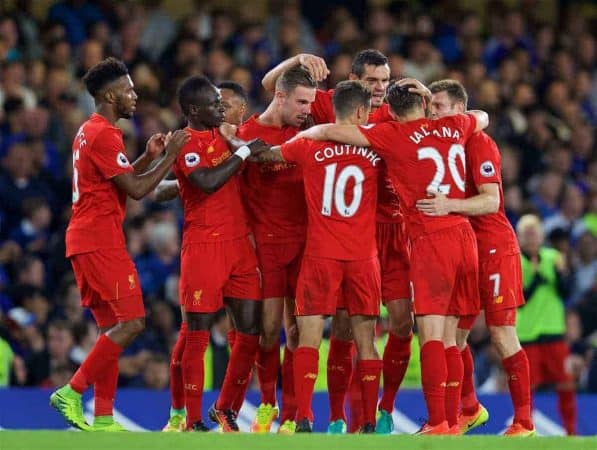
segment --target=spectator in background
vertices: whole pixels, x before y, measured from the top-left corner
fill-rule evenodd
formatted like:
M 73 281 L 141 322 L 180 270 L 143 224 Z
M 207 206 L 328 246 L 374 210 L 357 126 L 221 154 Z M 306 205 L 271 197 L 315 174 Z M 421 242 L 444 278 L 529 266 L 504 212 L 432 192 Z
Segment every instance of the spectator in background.
M 569 304 L 574 305 L 580 301 L 591 289 L 597 280 L 597 237 L 593 235 L 590 231 L 585 231 L 578 239 L 576 243 L 577 254 L 572 262 L 573 266 L 573 276 L 572 291 L 569 300 Z
M 143 372 L 143 387 L 154 390 L 164 390 L 168 388 L 169 384 L 169 360 L 164 354 L 153 354 L 148 360 Z
M 47 243 L 49 236 L 49 228 L 52 218 L 52 214 L 48 204 L 43 198 L 29 198 L 24 201 L 22 206 L 23 218 L 18 226 L 11 231 L 10 235 L 10 239 L 20 245 L 21 249 L 28 253 L 37 254 L 43 256 L 47 254 Z
M 67 368 L 72 372 L 79 366 L 72 360 L 70 356 L 75 344 L 73 331 L 70 325 L 65 321 L 58 320 L 49 323 L 47 333 L 47 346 L 42 351 L 36 352 L 29 356 L 26 360 L 27 370 L 28 376 L 26 384 L 29 386 L 48 386 L 50 383 L 50 375 L 53 369 L 60 367 Z
M 532 215 L 524 215 L 517 224 L 517 233 L 522 253 L 523 284 L 526 303 L 518 309 L 516 329 L 521 343 L 528 355 L 531 379 L 531 388 L 535 390 L 546 384 L 554 385 L 558 396 L 558 406 L 566 432 L 570 435 L 576 434 L 577 409 L 576 404 L 575 383 L 566 364 L 570 351 L 564 338 L 566 330 L 564 306 L 563 302 L 567 293 L 563 291 L 564 280 L 568 275 L 568 263 L 558 251 L 544 246 L 544 233 L 539 217 Z

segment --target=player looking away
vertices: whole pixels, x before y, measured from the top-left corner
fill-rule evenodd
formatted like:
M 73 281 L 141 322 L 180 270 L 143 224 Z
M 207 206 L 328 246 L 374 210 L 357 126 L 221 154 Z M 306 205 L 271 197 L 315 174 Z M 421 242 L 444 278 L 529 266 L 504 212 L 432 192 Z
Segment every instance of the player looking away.
M 414 311 L 421 340 L 421 366 L 423 390 L 429 414 L 428 421 L 420 430 L 421 434 L 450 434 L 456 432 L 462 370 L 462 360 L 456 344 L 456 330 L 459 316 L 478 313 L 476 240 L 467 219 L 463 216 L 429 217 L 416 210 L 416 201 L 429 193 L 440 191 L 454 198 L 464 198 L 464 145 L 471 135 L 487 126 L 488 118 L 486 112 L 474 111 L 433 121 L 426 118 L 426 110 L 431 94 L 427 91 L 424 98 L 411 90 L 416 88 L 414 84 L 404 86 L 392 85 L 388 91 L 387 97 L 391 113 L 399 122 L 388 122 L 358 127 L 353 125 L 319 125 L 301 133 L 300 137 L 343 142 L 354 145 L 373 147 L 385 160 L 390 178 L 397 190 L 405 216 L 407 231 L 411 244 L 410 277 L 414 303 Z
M 127 253 L 122 227 L 127 196 L 138 200 L 151 192 L 170 169 L 179 151 L 189 138 L 186 132 L 178 130 L 171 137 L 160 134 L 151 136 L 144 152 L 132 165 L 127 158 L 121 130 L 114 126 L 119 119 L 130 118 L 134 114 L 137 96 L 126 66 L 116 58 L 109 58 L 92 67 L 83 78 L 86 88 L 95 100 L 96 112 L 79 128 L 73 143 L 73 167 L 72 214 L 66 233 L 66 256 L 70 259 L 81 296 L 81 305 L 90 309 L 102 333 L 88 356 L 68 383 L 54 392 L 50 398 L 50 404 L 59 411 L 70 425 L 83 430 L 119 431 L 124 428 L 113 420 L 112 407 L 118 380 L 118 360 L 121 353 L 144 328 L 145 314 L 139 278 L 133 262 Z M 92 384 L 95 392 L 95 420 L 92 428 L 85 422 L 80 395 Z M 165 149 L 164 157 L 150 170 L 148 166 Z
M 174 166 L 174 172 L 178 179 L 185 218 L 181 254 L 180 301 L 183 306 L 187 325 L 186 340 L 182 357 L 182 371 L 187 419 L 187 430 L 207 431 L 200 415 L 204 377 L 204 357 L 209 341 L 209 333 L 217 311 L 225 306 L 233 319 L 236 337 L 218 400 L 209 410 L 209 417 L 221 426 L 223 432 L 239 432 L 235 414 L 232 409 L 234 400 L 242 394 L 255 359 L 258 346 L 261 320 L 260 280 L 254 248 L 251 242 L 237 175 L 244 161 L 253 151 L 244 145 L 232 155 L 218 129 L 224 119 L 224 109 L 218 89 L 205 77 L 193 76 L 182 83 L 178 92 L 179 104 L 188 122 L 187 130 L 191 135 L 190 141 L 182 150 Z
M 466 145 L 466 200 L 451 199 L 439 194 L 432 198 L 421 199 L 417 206 L 423 213 L 436 216 L 456 213 L 468 215 L 476 236 L 479 255 L 479 288 L 481 308 L 485 310 L 485 320 L 492 340 L 502 360 L 502 365 L 507 374 L 514 411 L 513 423 L 505 433 L 518 436 L 535 434 L 531 416 L 531 402 L 529 372 L 529 362 L 516 334 L 516 308 L 524 304 L 520 251 L 515 233 L 505 214 L 501 176 L 501 157 L 496 143 L 484 131 L 471 136 Z M 461 317 L 458 327 L 457 344 L 462 353 L 464 368 L 462 395 L 462 412 L 458 422 L 463 433 L 488 421 L 488 412 L 477 400 L 474 389 L 473 358 L 466 341 L 476 317 Z M 462 84 L 455 80 L 439 80 L 428 86 L 432 93 L 431 113 L 436 118 L 466 112 L 468 96 Z

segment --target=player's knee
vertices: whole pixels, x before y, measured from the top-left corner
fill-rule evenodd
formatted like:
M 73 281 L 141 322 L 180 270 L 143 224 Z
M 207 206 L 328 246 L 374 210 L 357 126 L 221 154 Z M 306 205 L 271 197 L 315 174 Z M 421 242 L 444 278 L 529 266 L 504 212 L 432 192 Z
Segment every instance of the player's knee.
M 137 318 L 123 323 L 123 326 L 128 334 L 131 336 L 137 336 L 143 332 L 145 328 L 145 317 L 141 318 Z
M 511 356 L 519 351 L 521 347 L 517 336 L 514 327 L 489 326 L 489 329 L 491 340 L 501 357 L 504 358 Z
M 272 327 L 265 327 L 265 325 L 261 331 L 261 341 L 260 343 L 263 348 L 268 348 L 274 345 L 278 342 L 280 331 L 280 329 L 275 329 Z
M 392 321 L 390 327 L 392 334 L 401 337 L 407 337 L 411 333 L 414 323 L 412 317 L 408 316 L 396 321 Z

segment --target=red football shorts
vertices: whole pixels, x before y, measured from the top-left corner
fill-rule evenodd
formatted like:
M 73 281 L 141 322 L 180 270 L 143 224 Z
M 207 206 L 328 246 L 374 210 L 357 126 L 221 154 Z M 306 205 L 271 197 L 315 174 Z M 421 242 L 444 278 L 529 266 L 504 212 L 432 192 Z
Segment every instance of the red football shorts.
M 296 289 L 298 275 L 301 265 L 301 261 L 304 249 L 304 242 L 294 243 L 285 243 L 277 244 L 257 242 L 256 252 L 262 277 L 262 286 L 263 298 L 268 299 L 268 298 L 289 297 L 294 298 Z
M 426 315 L 430 314 L 463 316 L 468 315 L 475 315 L 479 313 L 478 272 L 478 262 L 476 238 L 470 224 L 464 223 L 456 226 L 418 237 L 411 244 L 411 266 L 410 275 L 414 303 L 413 310 L 415 315 Z
M 248 236 L 237 239 L 219 242 L 191 243 L 184 246 L 181 252 L 181 273 L 179 285 L 180 302 L 188 312 L 203 313 L 209 313 L 216 312 L 224 306 L 223 297 L 252 300 L 261 300 L 261 293 L 260 274 L 254 248 Z
M 72 255 L 70 259 L 77 285 L 81 294 L 81 305 L 90 309 L 99 327 L 104 328 L 112 326 L 119 322 L 145 317 L 143 301 L 138 275 L 134 263 L 124 248 L 115 248 L 111 249 L 102 249 L 92 252 Z
M 479 291 L 481 308 L 485 309 L 486 313 L 506 309 L 516 308 L 524 304 L 524 298 L 522 286 L 522 277 L 521 258 L 519 254 L 515 254 L 496 257 L 495 258 L 489 257 L 479 261 Z
M 342 296 L 344 300 L 344 306 L 351 316 L 356 315 L 377 316 L 379 312 L 379 306 L 381 294 L 381 280 L 379 262 L 377 257 L 364 260 L 350 261 L 342 261 L 330 259 L 304 256 L 298 279 L 295 312 L 296 316 L 319 315 L 335 315 L 338 297 Z
M 509 309 L 489 310 L 485 310 L 485 324 L 489 327 L 512 326 L 516 326 L 517 308 L 507 308 Z M 466 316 L 460 316 L 457 328 L 469 330 L 473 328 L 477 315 L 468 315 Z
M 410 299 L 410 286 L 409 282 L 410 258 L 410 251 L 408 241 L 403 223 L 386 223 L 378 222 L 376 226 L 376 238 L 381 271 L 382 300 L 385 304 L 389 301 L 400 299 Z
M 529 361 L 531 386 L 534 389 L 539 386 L 545 384 L 565 383 L 571 381 L 571 377 L 567 372 L 565 368 L 565 362 L 569 354 L 569 348 L 566 342 L 562 340 L 560 341 L 529 344 L 523 344 L 522 346 L 526 352 Z
M 479 291 L 481 308 L 485 310 L 485 321 L 487 326 L 516 326 L 516 308 L 524 304 L 524 297 L 522 287 L 522 277 L 521 260 L 519 254 L 483 258 L 479 263 Z M 460 319 L 458 327 L 462 329 L 471 329 L 476 316 L 471 317 L 465 316 Z

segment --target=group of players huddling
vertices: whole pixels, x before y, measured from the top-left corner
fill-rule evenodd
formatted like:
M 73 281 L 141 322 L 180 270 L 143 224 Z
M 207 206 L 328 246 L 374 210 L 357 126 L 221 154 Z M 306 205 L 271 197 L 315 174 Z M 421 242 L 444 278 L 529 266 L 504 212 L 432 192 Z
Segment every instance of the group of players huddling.
M 508 377 L 515 417 L 505 435 L 533 436 L 528 360 L 515 333 L 516 308 L 523 303 L 520 254 L 515 235 L 504 213 L 499 152 L 494 141 L 482 131 L 489 123 L 484 111 L 467 111 L 467 93 L 455 80 L 439 80 L 427 87 L 412 78 L 391 83 L 387 58 L 377 50 L 364 50 L 355 57 L 349 78 L 327 92 L 316 88 L 329 72 L 323 59 L 303 53 L 283 62 L 264 76 L 263 87 L 274 95 L 265 111 L 244 121 L 246 94 L 232 82 L 217 87 L 203 76 L 193 76 L 178 86 L 178 102 L 188 124 L 183 130 L 151 136 L 144 152 L 134 163 L 129 162 L 116 121 L 133 115 L 137 97 L 125 64 L 111 57 L 90 69 L 83 79 L 96 104 L 96 112 L 80 127 L 73 144 L 73 213 L 66 234 L 67 248 L 84 306 L 90 308 L 102 333 L 94 347 L 68 384 L 52 393 L 50 402 L 72 426 L 85 430 L 122 431 L 112 415 L 120 353 L 144 328 L 143 300 L 137 272 L 126 250 L 122 226 L 127 195 L 138 200 L 155 190 L 160 201 L 180 196 L 184 212 L 179 293 L 183 322 L 171 359 L 171 412 L 165 431 L 208 431 L 201 414 L 204 377 L 204 358 L 216 312 L 225 306 L 231 321 L 229 362 L 219 397 L 209 409 L 209 418 L 225 432 L 238 432 L 237 417 L 255 366 L 262 398 L 250 431 L 267 434 L 277 418 L 280 433 L 311 432 L 313 420 L 311 401 L 318 370 L 319 348 L 327 316 L 333 317 L 327 374 L 330 404 L 329 433 L 346 433 L 344 400 L 353 376 L 360 385 L 363 415 L 361 433 L 391 434 L 393 405 L 409 361 L 414 315 L 420 346 L 422 386 L 429 417 L 418 434 L 459 435 L 488 421 L 488 412 L 476 398 L 473 382 L 473 359 L 466 338 L 481 308 Z M 389 312 L 390 333 L 381 359 L 373 343 L 381 300 Z M 83 415 L 81 394 L 92 385 L 95 393 L 95 421 L 89 426 Z M 282 411 L 277 408 L 276 389 L 279 371 L 282 375 Z M 287 342 L 281 363 L 279 334 L 284 325 Z M 162 181 L 171 170 L 177 179 Z M 383 396 L 377 401 L 383 373 Z M 356 347 L 356 364 L 353 369 L 353 341 Z

